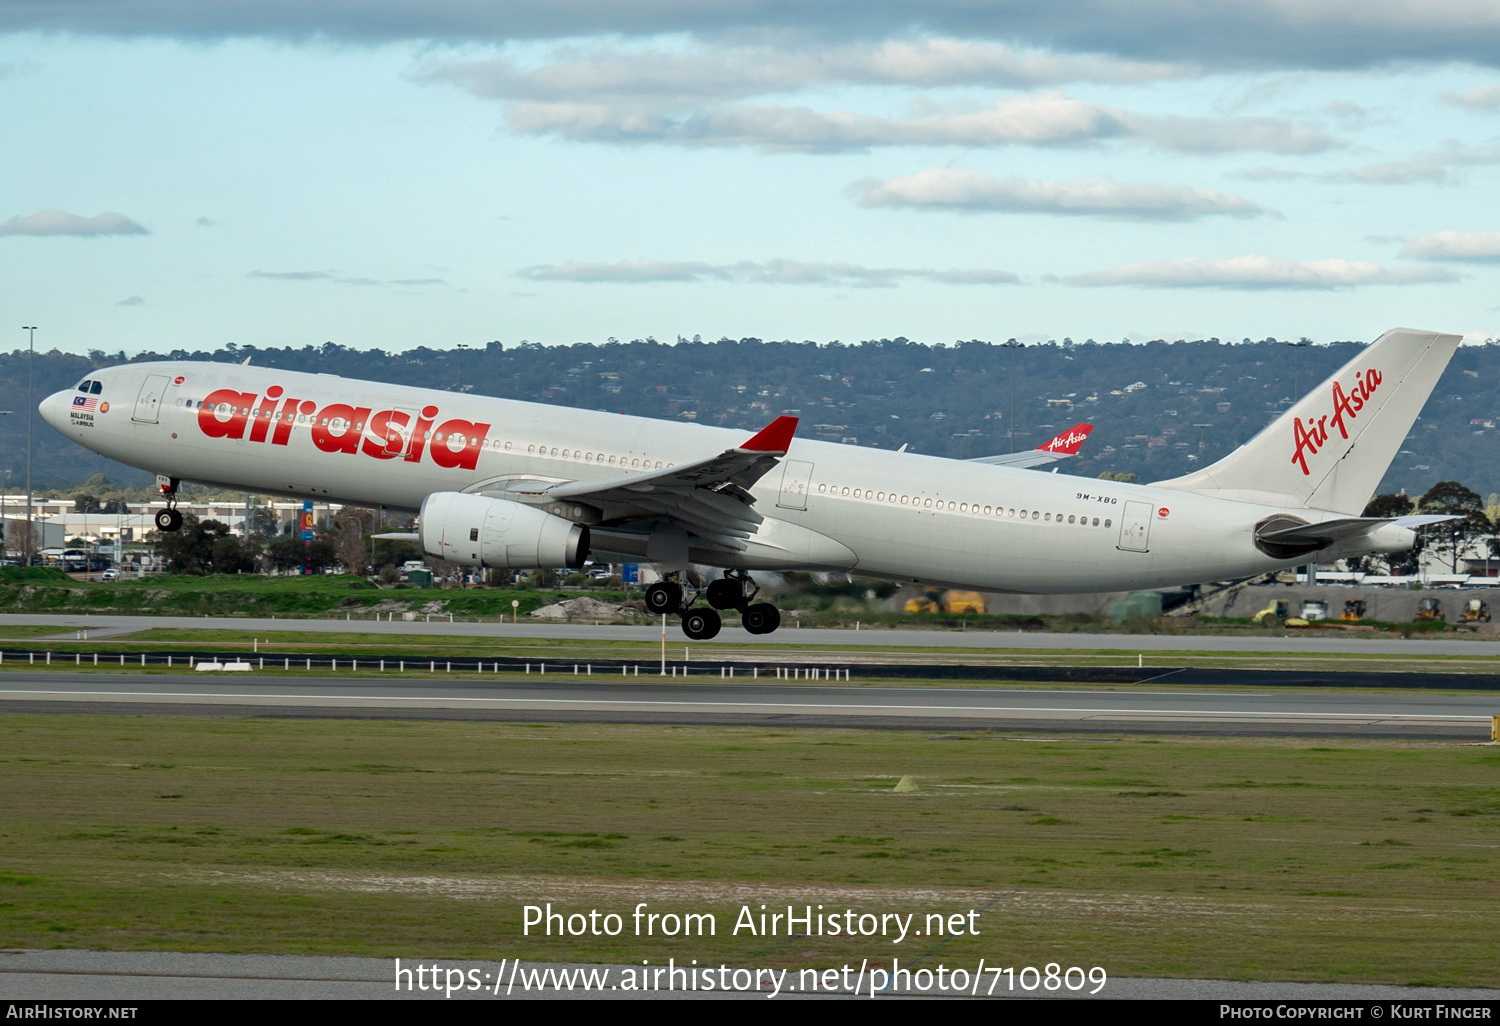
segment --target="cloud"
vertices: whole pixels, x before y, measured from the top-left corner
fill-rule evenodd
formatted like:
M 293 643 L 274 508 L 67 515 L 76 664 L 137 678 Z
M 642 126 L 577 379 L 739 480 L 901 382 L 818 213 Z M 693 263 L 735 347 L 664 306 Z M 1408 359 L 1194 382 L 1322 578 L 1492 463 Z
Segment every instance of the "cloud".
M 1140 261 L 1105 270 L 1064 278 L 1068 284 L 1086 287 L 1128 286 L 1170 288 L 1213 288 L 1235 290 L 1271 290 L 1275 289 L 1328 290 L 1368 285 L 1407 285 L 1457 281 L 1459 276 L 1442 268 L 1411 268 L 1392 271 L 1374 262 L 1337 259 L 1298 261 L 1255 255 L 1248 255 L 1231 259 L 1207 260 L 1194 258 L 1170 261 Z
M 1408 242 L 1401 251 L 1401 257 L 1425 260 L 1486 263 L 1491 262 L 1500 262 L 1500 232 L 1462 232 L 1447 230 L 1421 236 Z
M 384 280 L 365 277 L 352 277 L 325 270 L 279 271 L 254 270 L 247 273 L 247 277 L 258 279 L 289 282 L 323 281 L 352 286 L 425 286 L 446 284 L 446 280 L 439 278 L 420 278 Z
M 133 295 L 116 303 L 115 305 L 128 307 L 142 305 L 146 301 L 139 295 Z
M 1491 110 L 1500 109 L 1500 83 L 1490 83 L 1474 87 L 1462 93 L 1445 91 L 1440 94 L 1440 99 L 1444 102 L 1477 110 Z
M 842 111 L 821 111 L 772 103 L 719 106 L 680 112 L 609 103 L 517 101 L 507 106 L 506 121 L 515 132 L 599 143 L 660 143 L 687 146 L 754 146 L 770 151 L 825 152 L 860 151 L 879 146 L 910 145 L 934 146 L 1083 145 L 1114 139 L 1136 139 L 1167 149 L 1196 152 L 1260 150 L 1286 154 L 1306 154 L 1340 145 L 1319 130 L 1271 118 L 1241 117 L 1215 118 L 1160 117 L 1129 112 L 1067 97 L 1058 91 L 995 99 L 989 107 L 958 105 L 934 109 L 930 105 L 903 119 Z
M 1233 177 L 1245 180 L 1310 180 L 1332 184 L 1405 185 L 1418 183 L 1447 184 L 1452 181 L 1452 173 L 1456 168 L 1500 164 L 1500 142 L 1492 141 L 1484 146 L 1473 146 L 1450 139 L 1441 148 L 1419 152 L 1404 160 L 1382 162 L 1316 174 L 1265 167 L 1254 168 L 1231 172 Z
M 89 218 L 54 209 L 41 211 L 24 217 L 14 216 L 0 225 L 0 235 L 57 236 L 94 237 L 108 235 L 141 235 L 150 234 L 147 229 L 122 214 L 111 212 L 105 212 Z
M 1123 220 L 1186 221 L 1214 214 L 1245 218 L 1265 215 L 1267 210 L 1239 196 L 1151 182 L 1131 183 L 1100 179 L 1060 182 L 1030 181 L 1012 177 L 1001 180 L 978 171 L 940 168 L 882 181 L 871 179 L 853 183 L 849 190 L 864 207 L 899 207 L 980 212 L 1045 213 Z
M 451 82 L 484 99 L 593 103 L 605 95 L 615 104 L 691 105 L 836 85 L 977 86 L 1008 88 L 1044 86 L 1083 81 L 1126 84 L 1199 74 L 1195 65 L 1172 62 L 1134 62 L 1096 55 L 1063 55 L 998 43 L 945 39 L 889 40 L 806 47 L 723 46 L 688 52 L 677 50 L 561 50 L 556 61 L 526 70 L 505 59 L 440 64 L 418 73 L 418 80 Z
M 830 0 L 818 3 L 789 3 L 784 0 L 653 0 L 647 3 L 621 3 L 616 0 L 574 0 L 568 3 L 536 3 L 529 0 L 368 0 L 359 4 L 339 0 L 115 0 L 109 3 L 7 3 L 0 7 L 0 30 L 201 38 L 252 36 L 379 43 L 393 40 L 482 41 L 680 34 L 702 37 L 851 40 L 913 33 L 1030 41 L 1064 52 L 1107 53 L 1133 60 L 1176 62 L 1185 53 L 1214 66 L 1338 68 L 1377 66 L 1399 61 L 1500 63 L 1500 9 L 1480 0 L 1301 0 L 1296 3 L 1242 0 L 1190 4 L 1177 0 L 1082 0 L 1067 4 L 1036 0 L 981 4 L 968 0 Z
M 744 284 L 849 286 L 863 288 L 893 288 L 903 280 L 918 279 L 961 285 L 1019 284 L 1020 278 L 1011 272 L 990 269 L 946 270 L 899 268 L 873 268 L 845 263 L 802 262 L 782 259 L 718 265 L 701 262 L 636 259 L 607 263 L 566 262 L 554 265 L 536 265 L 519 269 L 517 277 L 533 281 L 622 284 L 690 283 L 719 281 Z

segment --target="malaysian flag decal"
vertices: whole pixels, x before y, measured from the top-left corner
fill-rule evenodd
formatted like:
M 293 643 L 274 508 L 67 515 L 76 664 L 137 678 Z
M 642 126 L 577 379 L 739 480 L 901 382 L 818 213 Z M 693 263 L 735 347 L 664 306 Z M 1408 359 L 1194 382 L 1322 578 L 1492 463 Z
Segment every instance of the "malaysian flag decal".
M 97 397 L 92 396 L 76 395 L 73 400 L 72 412 L 88 412 L 92 413 L 97 411 L 98 403 Z

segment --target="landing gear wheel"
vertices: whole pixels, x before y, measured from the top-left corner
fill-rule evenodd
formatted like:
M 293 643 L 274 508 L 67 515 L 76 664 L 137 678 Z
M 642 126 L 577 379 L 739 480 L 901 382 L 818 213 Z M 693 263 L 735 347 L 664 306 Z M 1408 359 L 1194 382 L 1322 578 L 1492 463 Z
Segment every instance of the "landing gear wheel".
M 706 589 L 706 598 L 710 606 L 719 610 L 740 608 L 744 602 L 744 586 L 741 578 L 724 578 L 710 582 Z
M 712 639 L 719 633 L 721 626 L 721 619 L 718 613 L 710 609 L 691 609 L 682 615 L 682 628 L 685 635 L 692 640 L 699 641 Z
M 164 532 L 175 532 L 181 529 L 183 521 L 182 514 L 174 508 L 169 508 L 157 511 L 154 518 L 157 529 Z
M 644 599 L 647 610 L 654 614 L 677 613 L 681 605 L 682 595 L 681 587 L 675 583 L 665 582 L 657 582 L 648 587 Z
M 779 611 L 775 606 L 768 603 L 756 603 L 745 609 L 742 615 L 742 623 L 746 631 L 752 634 L 759 635 L 772 633 L 779 627 L 780 621 Z

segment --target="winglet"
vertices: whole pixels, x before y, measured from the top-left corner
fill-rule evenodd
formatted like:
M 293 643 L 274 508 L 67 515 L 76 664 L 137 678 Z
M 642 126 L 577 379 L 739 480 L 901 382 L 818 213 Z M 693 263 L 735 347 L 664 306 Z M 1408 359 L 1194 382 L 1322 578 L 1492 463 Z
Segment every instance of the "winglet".
M 1076 455 L 1084 441 L 1087 439 L 1093 428 L 1092 424 L 1080 423 L 1061 433 L 1048 442 L 1038 447 L 1039 451 L 1058 453 L 1069 455 Z
M 788 450 L 799 422 L 799 418 L 785 415 L 779 417 L 738 448 L 743 450 L 785 453 Z

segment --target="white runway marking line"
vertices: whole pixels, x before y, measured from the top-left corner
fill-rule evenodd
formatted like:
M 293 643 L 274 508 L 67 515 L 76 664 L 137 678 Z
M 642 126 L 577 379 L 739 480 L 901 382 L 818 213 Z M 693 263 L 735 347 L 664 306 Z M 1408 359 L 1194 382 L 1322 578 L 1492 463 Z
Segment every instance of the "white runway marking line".
M 170 692 L 100 692 L 0 689 L 0 695 L 27 695 L 69 697 L 244 699 L 263 703 L 269 700 L 347 702 L 483 703 L 521 705 L 587 705 L 601 708 L 668 707 L 703 707 L 711 709 L 758 711 L 773 709 L 870 712 L 885 711 L 1005 713 L 1051 713 L 1100 716 L 1225 718 L 1230 717 L 1297 719 L 1343 719 L 1361 722 L 1398 721 L 1446 722 L 1451 721 L 1488 721 L 1490 716 L 1474 714 L 1427 714 L 1296 712 L 1265 712 L 1226 710 L 1095 709 L 1091 708 L 892 705 L 858 706 L 780 702 L 772 703 L 652 700 L 621 700 L 477 698 L 426 696 L 318 695 Z

